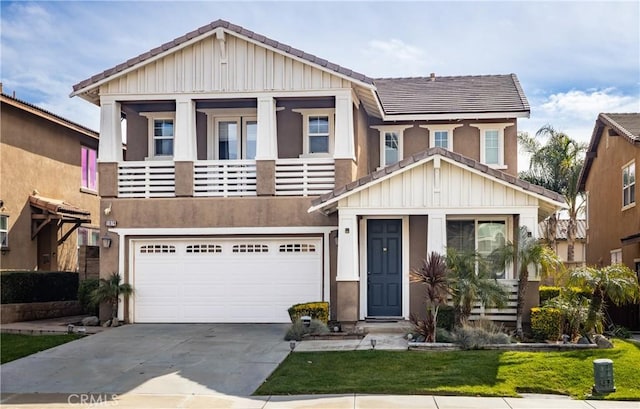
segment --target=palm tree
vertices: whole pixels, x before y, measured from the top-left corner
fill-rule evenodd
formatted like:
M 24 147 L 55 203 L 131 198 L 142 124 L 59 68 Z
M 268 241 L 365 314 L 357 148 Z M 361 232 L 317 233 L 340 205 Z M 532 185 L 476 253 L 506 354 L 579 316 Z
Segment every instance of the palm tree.
M 593 331 L 602 332 L 603 328 L 602 318 L 603 314 L 606 309 L 606 300 L 610 300 L 613 304 L 618 305 L 635 302 L 640 299 L 640 290 L 636 274 L 626 266 L 622 264 L 614 264 L 601 268 L 585 267 L 577 268 L 570 273 L 569 280 L 569 284 L 589 289 L 592 293 L 589 309 L 585 325 L 585 331 L 589 332 Z
M 486 305 L 494 305 L 499 308 L 503 308 L 506 304 L 508 297 L 507 289 L 494 278 L 491 272 L 495 270 L 489 261 L 476 252 L 460 252 L 453 248 L 447 248 L 446 262 L 449 272 L 449 280 L 456 318 L 456 324 L 460 326 L 467 321 L 470 316 L 474 302 L 479 301 Z
M 578 142 L 562 132 L 557 131 L 550 125 L 546 125 L 537 130 L 536 138 L 548 138 L 543 146 L 538 139 L 530 137 L 527 133 L 518 133 L 518 140 L 522 149 L 531 155 L 529 170 L 520 172 L 519 177 L 524 180 L 544 187 L 562 195 L 568 206 L 569 220 L 567 230 L 567 238 L 568 248 L 567 261 L 570 263 L 574 261 L 574 251 L 577 232 L 577 218 L 582 209 L 582 194 L 578 187 L 579 176 L 584 162 L 584 154 L 586 150 L 586 145 Z M 555 246 L 555 229 L 552 235 L 545 237 L 550 241 L 552 246 Z M 554 220 L 550 220 L 549 230 L 555 227 Z
M 538 240 L 531 235 L 526 226 L 521 226 L 516 243 L 508 242 L 503 246 L 495 250 L 490 256 L 495 264 L 504 268 L 513 261 L 517 267 L 518 281 L 518 286 L 516 310 L 516 335 L 522 339 L 523 334 L 522 317 L 523 319 L 524 302 L 528 285 L 530 272 L 544 276 L 552 272 L 563 268 L 563 264 L 554 251 L 550 248 L 544 245 Z
M 436 252 L 432 252 L 428 256 L 422 263 L 420 270 L 411 270 L 411 282 L 419 282 L 424 284 L 426 309 L 425 332 L 425 342 L 436 342 L 436 330 L 437 318 L 440 306 L 446 304 L 448 296 L 450 292 L 447 276 L 447 267 L 445 258 Z
M 118 311 L 118 304 L 120 296 L 128 296 L 132 295 L 134 291 L 132 286 L 127 283 L 122 283 L 121 277 L 119 273 L 113 272 L 107 279 L 101 278 L 99 287 L 94 290 L 92 294 L 92 298 L 93 302 L 99 305 L 101 303 L 107 303 L 111 305 L 112 313 L 112 326 L 118 326 L 118 321 L 117 315 Z

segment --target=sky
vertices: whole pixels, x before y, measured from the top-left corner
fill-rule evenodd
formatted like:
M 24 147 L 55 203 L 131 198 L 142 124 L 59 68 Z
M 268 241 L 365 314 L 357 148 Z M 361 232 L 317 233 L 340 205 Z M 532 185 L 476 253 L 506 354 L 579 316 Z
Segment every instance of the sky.
M 519 120 L 518 129 L 533 135 L 543 125 L 548 124 L 578 140 L 588 143 L 598 112 L 640 112 L 640 2 L 556 1 L 552 2 L 512 1 L 437 2 L 433 1 L 392 2 L 372 1 L 329 2 L 325 1 L 232 2 L 140 1 L 83 1 L 13 2 L 0 0 L 0 76 L 5 92 L 95 130 L 99 130 L 99 108 L 77 97 L 68 98 L 74 84 L 215 20 L 222 19 L 374 78 L 427 76 L 433 72 L 440 76 L 516 73 L 531 105 L 531 118 Z

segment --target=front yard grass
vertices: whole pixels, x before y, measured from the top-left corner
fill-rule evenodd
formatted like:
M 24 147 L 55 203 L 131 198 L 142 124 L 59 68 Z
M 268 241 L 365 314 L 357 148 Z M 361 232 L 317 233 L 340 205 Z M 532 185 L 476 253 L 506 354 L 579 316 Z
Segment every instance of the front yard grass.
M 640 344 L 622 340 L 614 340 L 614 349 L 579 350 L 566 352 L 526 352 L 485 350 L 481 351 L 443 351 L 439 352 L 405 351 L 356 351 L 292 353 L 286 359 L 254 394 L 259 395 L 360 393 L 377 394 L 421 394 L 487 396 L 516 396 L 520 393 L 547 393 L 568 395 L 582 400 L 590 394 L 593 383 L 593 359 L 608 358 L 613 360 L 614 378 L 617 391 L 598 398 L 618 400 L 640 400 Z
M 0 365 L 53 347 L 78 339 L 82 336 L 72 334 L 52 335 L 32 335 L 18 334 L 0 333 Z

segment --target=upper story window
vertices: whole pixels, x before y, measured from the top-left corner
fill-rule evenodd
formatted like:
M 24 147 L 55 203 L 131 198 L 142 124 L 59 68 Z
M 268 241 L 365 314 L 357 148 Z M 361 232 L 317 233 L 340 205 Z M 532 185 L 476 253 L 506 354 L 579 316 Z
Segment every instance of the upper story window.
M 611 264 L 620 264 L 623 262 L 622 259 L 622 249 L 615 249 L 610 251 L 611 259 L 610 265 Z
M 81 188 L 88 189 L 93 191 L 97 191 L 97 150 L 87 147 L 83 146 L 81 148 Z
M 636 182 L 635 175 L 635 160 L 625 165 L 622 169 L 622 182 L 623 204 L 623 208 L 626 207 L 631 206 L 635 204 L 635 186 Z
M 431 124 L 427 125 L 420 125 L 421 128 L 429 129 L 429 147 L 439 147 L 450 150 L 453 150 L 453 140 L 454 130 L 463 125 L 458 125 L 436 124 L 432 125 Z
M 257 114 L 255 108 L 236 108 L 208 109 L 197 110 L 207 115 L 207 158 L 211 160 L 228 160 L 255 159 L 257 150 Z
M 0 215 L 0 248 L 2 249 L 6 249 L 9 247 L 8 234 L 8 215 Z
M 147 112 L 140 114 L 147 117 L 149 121 L 148 127 L 149 131 L 149 151 L 147 159 L 169 159 L 173 157 L 174 149 L 174 130 L 175 112 Z
M 447 247 L 455 249 L 460 252 L 471 252 L 476 251 L 484 257 L 489 256 L 494 250 L 499 248 L 506 243 L 507 233 L 507 221 L 503 218 L 490 219 L 454 219 L 446 221 Z M 510 278 L 503 268 L 502 270 L 492 272 L 495 278 L 500 279 Z
M 511 123 L 505 123 L 491 124 L 487 124 L 471 124 L 471 126 L 478 128 L 480 131 L 480 162 L 497 169 L 506 169 L 504 147 L 504 129 L 515 124 Z
M 100 238 L 99 237 L 99 230 L 90 228 L 79 227 L 77 230 L 78 232 L 78 246 L 98 246 Z
M 303 152 L 301 156 L 330 156 L 333 154 L 334 138 L 334 126 L 335 108 L 324 108 L 320 109 L 295 109 L 291 111 L 299 113 L 303 116 Z
M 381 125 L 371 127 L 380 131 L 380 168 L 385 167 L 401 161 L 404 155 L 403 148 L 404 130 L 413 126 L 411 125 L 398 126 L 396 125 Z

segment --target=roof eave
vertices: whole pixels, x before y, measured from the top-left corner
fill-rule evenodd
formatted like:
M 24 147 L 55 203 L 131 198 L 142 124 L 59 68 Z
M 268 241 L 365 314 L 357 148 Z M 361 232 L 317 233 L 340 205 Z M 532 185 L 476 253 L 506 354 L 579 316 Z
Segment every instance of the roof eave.
M 432 120 L 459 120 L 498 119 L 503 119 L 530 118 L 530 110 L 524 110 L 522 111 L 509 111 L 501 112 L 497 111 L 491 112 L 475 112 L 467 113 L 463 112 L 437 113 L 426 113 L 418 114 L 414 113 L 408 114 L 384 114 L 382 119 L 386 121 L 392 121 L 409 120 L 413 121 Z

